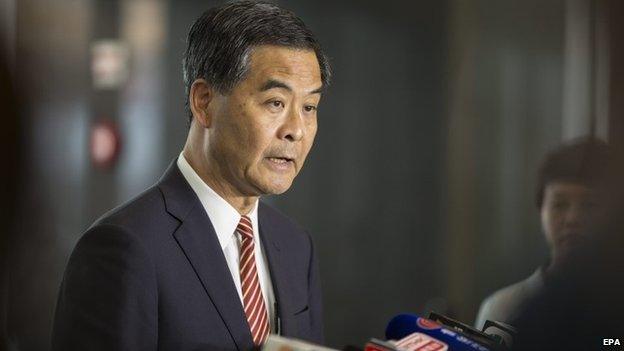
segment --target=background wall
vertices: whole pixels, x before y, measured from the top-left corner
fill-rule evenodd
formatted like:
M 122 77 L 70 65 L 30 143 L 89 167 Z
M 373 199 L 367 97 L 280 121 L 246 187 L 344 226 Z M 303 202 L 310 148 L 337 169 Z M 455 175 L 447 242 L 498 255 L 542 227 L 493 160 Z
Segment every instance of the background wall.
M 302 173 L 286 195 L 266 199 L 310 229 L 318 246 L 324 292 L 327 343 L 333 347 L 363 343 L 372 336 L 381 337 L 388 319 L 400 312 L 428 313 L 431 309 L 471 323 L 482 298 L 494 290 L 528 275 L 547 258 L 533 198 L 537 165 L 544 152 L 569 137 L 589 133 L 601 100 L 594 97 L 604 80 L 591 78 L 609 64 L 595 59 L 602 50 L 594 44 L 600 22 L 599 1 L 478 0 L 470 1 L 302 1 L 280 1 L 301 16 L 319 37 L 332 62 L 335 81 L 321 102 L 318 139 Z M 211 1 L 123 0 L 45 1 L 45 0 L 6 1 L 15 58 L 13 70 L 21 91 L 29 103 L 25 107 L 26 155 L 16 240 L 11 252 L 10 289 L 7 299 L 9 335 L 22 351 L 47 349 L 56 294 L 67 258 L 81 233 L 103 212 L 133 197 L 155 181 L 181 150 L 187 131 L 181 68 L 186 31 L 203 10 L 219 2 Z M 94 89 L 90 65 L 92 44 L 101 39 L 118 39 L 129 49 L 127 82 L 112 90 Z M 95 168 L 89 157 L 90 128 L 103 119 L 118 125 L 122 142 L 119 157 L 112 168 Z M 580 76 L 589 79 L 575 91 L 567 87 Z M 571 115 L 565 111 L 583 110 L 588 113 Z

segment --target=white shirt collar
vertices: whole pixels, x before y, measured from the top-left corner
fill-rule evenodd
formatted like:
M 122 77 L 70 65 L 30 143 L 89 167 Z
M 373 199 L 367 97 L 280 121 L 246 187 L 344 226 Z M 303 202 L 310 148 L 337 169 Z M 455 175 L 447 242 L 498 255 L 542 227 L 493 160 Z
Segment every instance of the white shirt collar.
M 224 249 L 232 242 L 235 237 L 235 231 L 241 217 L 237 210 L 205 183 L 199 176 L 187 161 L 181 152 L 177 160 L 177 165 L 186 180 L 197 195 L 205 210 L 215 230 L 222 249 Z M 257 236 L 258 230 L 257 212 L 258 204 L 257 200 L 252 210 L 248 215 L 254 228 L 254 235 Z

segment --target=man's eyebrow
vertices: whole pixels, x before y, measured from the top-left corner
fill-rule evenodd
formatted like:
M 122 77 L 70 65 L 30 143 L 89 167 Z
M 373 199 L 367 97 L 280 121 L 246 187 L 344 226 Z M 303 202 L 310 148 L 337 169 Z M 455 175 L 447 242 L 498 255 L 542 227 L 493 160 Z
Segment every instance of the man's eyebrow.
M 324 86 L 320 86 L 320 87 L 314 90 L 309 93 L 310 95 L 315 94 L 321 94 L 323 92 L 324 88 Z
M 290 92 L 294 91 L 293 90 L 289 85 L 285 83 L 278 80 L 273 79 L 269 79 L 268 81 L 263 84 L 260 88 L 261 92 L 276 88 L 279 88 L 284 89 Z M 310 95 L 315 94 L 319 94 L 323 92 L 324 88 L 323 86 L 319 86 L 321 87 L 315 89 L 308 93 Z
M 260 90 L 261 92 L 269 90 L 275 88 L 281 88 L 289 91 L 293 91 L 291 87 L 285 83 L 277 80 L 271 79 L 268 80 L 268 81 L 261 86 Z

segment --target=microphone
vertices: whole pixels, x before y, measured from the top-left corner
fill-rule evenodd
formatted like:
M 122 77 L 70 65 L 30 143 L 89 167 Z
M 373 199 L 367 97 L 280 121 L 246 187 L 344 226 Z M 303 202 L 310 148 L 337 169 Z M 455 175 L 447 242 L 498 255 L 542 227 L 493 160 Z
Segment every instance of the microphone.
M 402 351 L 404 350 L 398 348 L 394 342 L 388 341 L 384 341 L 374 338 L 373 338 L 369 340 L 369 341 L 365 346 L 365 347 L 364 351 Z
M 304 341 L 292 338 L 271 334 L 267 339 L 261 349 L 263 351 L 339 351 L 337 350 L 314 344 Z
M 501 344 L 511 349 L 513 346 L 513 341 L 517 334 L 517 330 L 512 326 L 503 322 L 487 320 L 486 321 L 483 328 L 483 333 L 490 336 L 495 339 L 499 340 L 500 344 Z
M 342 349 L 342 351 L 363 351 L 365 350 L 360 347 L 352 345 L 345 345 Z
M 425 350 L 429 349 L 434 350 L 465 351 L 493 351 L 498 347 L 494 344 L 481 341 L 477 341 L 461 332 L 446 327 L 433 321 L 415 315 L 407 314 L 402 314 L 393 318 L 388 324 L 386 331 L 386 339 L 397 340 L 396 344 L 399 348 L 409 350 Z
M 415 332 L 398 341 L 395 342 L 397 348 L 403 351 L 428 351 L 432 350 L 439 351 L 448 351 L 449 349 L 448 344 L 430 336 L 421 333 Z M 454 347 L 453 351 L 457 351 L 458 349 Z M 468 350 L 463 348 L 460 350 Z
M 502 335 L 494 335 L 494 327 L 491 332 L 484 329 L 480 331 L 472 327 L 461 322 L 435 312 L 431 312 L 427 318 L 442 325 L 447 328 L 461 333 L 475 341 L 486 345 L 490 345 L 500 349 L 500 345 L 510 347 L 511 344 L 507 344 L 503 338 L 502 340 Z M 510 325 L 509 327 L 513 329 Z

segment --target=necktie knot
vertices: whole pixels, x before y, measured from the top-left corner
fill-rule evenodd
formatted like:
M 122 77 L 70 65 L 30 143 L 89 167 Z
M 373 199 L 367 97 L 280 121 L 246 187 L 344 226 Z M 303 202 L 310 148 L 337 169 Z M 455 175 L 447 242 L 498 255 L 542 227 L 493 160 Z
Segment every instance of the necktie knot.
M 242 239 L 253 239 L 253 229 L 251 220 L 246 216 L 241 216 L 241 218 L 238 225 L 236 230 L 240 234 Z

